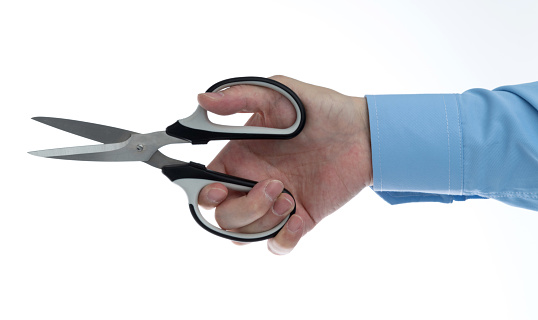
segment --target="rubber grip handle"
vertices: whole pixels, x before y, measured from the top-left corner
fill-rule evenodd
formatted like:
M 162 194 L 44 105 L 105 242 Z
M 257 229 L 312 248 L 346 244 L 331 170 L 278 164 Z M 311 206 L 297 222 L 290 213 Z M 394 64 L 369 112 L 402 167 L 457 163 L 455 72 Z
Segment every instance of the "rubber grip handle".
M 256 139 L 290 139 L 298 135 L 304 127 L 306 119 L 306 115 L 304 107 L 298 96 L 289 88 L 281 83 L 271 79 L 259 77 L 240 77 L 224 80 L 219 82 L 210 87 L 206 92 L 217 92 L 225 88 L 237 85 L 253 85 L 265 87 L 277 91 L 290 101 L 294 107 L 296 112 L 296 119 L 293 125 L 286 129 L 246 126 L 230 126 L 215 124 L 209 120 L 206 110 L 199 106 L 192 115 L 184 119 L 179 120 L 166 129 L 166 133 L 171 136 L 189 141 L 193 144 L 204 144 L 212 140 L 233 140 Z
M 295 205 L 292 211 L 281 223 L 269 230 L 263 232 L 250 234 L 227 231 L 215 226 L 207 221 L 203 216 L 200 211 L 198 203 L 198 197 L 201 190 L 206 186 L 212 183 L 218 182 L 224 184 L 227 188 L 238 191 L 247 192 L 252 189 L 257 182 L 209 170 L 203 165 L 192 162 L 187 164 L 164 166 L 162 169 L 163 174 L 168 177 L 171 181 L 180 186 L 186 193 L 188 198 L 190 211 L 193 217 L 198 224 L 207 231 L 221 237 L 231 240 L 243 242 L 250 242 L 259 241 L 272 238 L 279 232 L 296 210 Z M 284 193 L 290 194 L 293 197 L 289 191 L 284 189 Z

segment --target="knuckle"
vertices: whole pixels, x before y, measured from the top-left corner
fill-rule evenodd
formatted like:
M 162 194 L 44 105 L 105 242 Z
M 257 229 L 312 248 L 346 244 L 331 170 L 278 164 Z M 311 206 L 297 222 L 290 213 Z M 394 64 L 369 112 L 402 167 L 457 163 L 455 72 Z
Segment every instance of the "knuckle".
M 270 79 L 280 82 L 285 82 L 290 79 L 289 78 L 289 77 L 282 75 L 274 75 L 270 77 Z
M 289 253 L 293 250 L 293 246 L 285 245 L 284 245 L 276 240 L 274 239 L 270 239 L 272 240 L 267 242 L 268 248 L 270 252 L 276 255 L 285 255 Z

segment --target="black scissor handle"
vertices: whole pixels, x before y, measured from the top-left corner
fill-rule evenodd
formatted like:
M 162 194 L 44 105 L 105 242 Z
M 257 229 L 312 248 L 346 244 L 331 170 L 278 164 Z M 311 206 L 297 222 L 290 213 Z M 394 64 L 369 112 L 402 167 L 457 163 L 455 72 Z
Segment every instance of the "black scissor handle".
M 209 120 L 206 110 L 199 106 L 192 115 L 184 119 L 179 120 L 165 130 L 168 135 L 187 140 L 194 144 L 204 144 L 212 140 L 232 140 L 255 139 L 290 139 L 298 135 L 305 125 L 306 115 L 304 107 L 298 96 L 289 88 L 281 83 L 271 79 L 260 77 L 240 77 L 224 80 L 219 82 L 210 87 L 206 92 L 217 92 L 225 88 L 237 85 L 253 85 L 265 87 L 277 91 L 290 101 L 296 110 L 296 120 L 289 128 L 281 129 L 261 127 L 243 126 L 228 126 L 216 124 Z
M 260 241 L 274 237 L 283 227 L 296 210 L 295 206 L 290 214 L 281 222 L 276 226 L 269 230 L 257 233 L 241 233 L 224 230 L 210 223 L 204 218 L 199 209 L 198 198 L 200 191 L 206 186 L 212 183 L 218 182 L 223 184 L 228 188 L 238 191 L 247 192 L 252 189 L 257 182 L 228 175 L 206 169 L 203 165 L 191 162 L 187 164 L 172 165 L 163 167 L 162 172 L 173 182 L 183 188 L 187 195 L 191 214 L 198 224 L 207 231 L 216 235 L 233 241 L 248 242 Z M 290 191 L 284 190 L 283 192 L 291 195 Z

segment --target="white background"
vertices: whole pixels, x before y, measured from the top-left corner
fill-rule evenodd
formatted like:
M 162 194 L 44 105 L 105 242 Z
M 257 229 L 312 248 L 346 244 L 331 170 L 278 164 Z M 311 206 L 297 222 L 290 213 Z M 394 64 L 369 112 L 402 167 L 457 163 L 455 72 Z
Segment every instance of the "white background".
M 368 188 L 306 235 L 292 254 L 282 257 L 271 255 L 264 242 L 240 247 L 204 232 L 191 218 L 184 193 L 156 170 L 141 163 L 85 163 L 36 158 L 26 151 L 84 144 L 89 141 L 34 122 L 32 116 L 54 116 L 100 123 L 140 132 L 159 131 L 196 108 L 196 95 L 216 82 L 233 76 L 282 74 L 356 96 L 386 93 L 458 93 L 474 87 L 489 88 L 538 80 L 538 2 L 534 0 L 504 1 L 209 1 L 2 1 L 0 5 L 0 74 L 2 207 L 0 217 L 0 319 L 323 319 L 538 319 L 538 214 L 485 199 L 447 205 L 431 204 L 387 205 Z M 224 144 L 213 142 L 206 146 L 172 146 L 164 151 L 181 159 L 208 163 Z

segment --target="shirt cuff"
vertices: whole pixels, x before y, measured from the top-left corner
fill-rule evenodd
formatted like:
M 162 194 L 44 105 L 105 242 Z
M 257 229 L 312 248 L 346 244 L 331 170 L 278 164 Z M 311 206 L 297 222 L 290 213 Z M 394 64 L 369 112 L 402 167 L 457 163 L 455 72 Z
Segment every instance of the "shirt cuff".
M 373 178 L 373 190 L 377 192 L 412 192 L 426 194 L 463 195 L 463 160 L 462 133 L 460 119 L 460 108 L 457 94 L 424 94 L 419 95 L 370 95 L 366 96 L 368 104 L 371 139 Z M 443 198 L 444 202 L 448 202 L 450 198 Z

